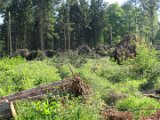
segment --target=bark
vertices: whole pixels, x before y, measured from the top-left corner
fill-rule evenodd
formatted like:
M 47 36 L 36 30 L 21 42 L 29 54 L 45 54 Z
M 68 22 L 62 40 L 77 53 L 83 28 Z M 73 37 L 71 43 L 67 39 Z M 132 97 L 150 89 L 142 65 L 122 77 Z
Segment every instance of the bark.
M 40 31 L 39 32 L 40 36 L 40 40 L 41 50 L 44 51 L 44 43 L 43 30 L 43 15 L 41 10 L 40 13 Z
M 160 96 L 159 96 L 152 94 L 144 94 L 144 96 L 152 98 L 159 100 L 160 100 Z
M 68 50 L 72 49 L 71 48 L 71 44 L 70 33 L 70 16 L 69 11 L 70 13 L 70 7 L 68 1 L 67 4 L 67 32 L 68 46 Z
M 10 54 L 11 56 L 13 52 L 12 49 L 12 43 L 11 30 L 11 15 L 9 11 L 8 16 L 8 36 L 9 46 Z
M 55 82 L 51 84 L 43 85 L 39 87 L 34 88 L 29 90 L 27 90 L 10 95 L 6 96 L 5 96 L 1 98 L 0 99 L 0 104 L 4 103 L 7 99 L 8 102 L 13 102 L 19 100 L 29 99 L 29 100 L 33 98 L 33 99 L 37 98 L 41 98 L 43 96 L 47 93 L 56 93 L 59 89 L 60 87 L 64 85 L 69 83 L 71 81 L 69 80 L 63 80 L 65 81 Z
M 112 31 L 112 25 L 110 28 L 110 45 L 112 45 L 112 38 L 113 40 Z
M 8 103 L 10 102 L 6 101 L 0 104 L 0 120 L 6 120 L 4 119 L 8 120 L 16 117 L 16 111 L 12 102 Z

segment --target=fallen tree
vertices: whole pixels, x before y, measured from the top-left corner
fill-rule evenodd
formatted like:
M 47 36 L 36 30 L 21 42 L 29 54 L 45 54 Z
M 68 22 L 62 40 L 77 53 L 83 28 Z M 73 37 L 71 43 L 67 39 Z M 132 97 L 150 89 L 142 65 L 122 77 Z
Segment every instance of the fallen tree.
M 144 94 L 144 96 L 152 98 L 159 100 L 160 100 L 160 96 L 158 96 L 154 94 Z
M 80 96 L 86 96 L 89 92 L 89 86 L 85 83 L 83 82 L 79 76 L 74 76 L 74 77 L 70 79 L 66 79 L 58 82 L 56 82 L 49 84 L 40 86 L 32 89 L 19 92 L 0 98 L 0 119 L 5 119 L 12 118 L 17 115 L 16 114 L 13 103 L 16 101 L 23 100 L 41 100 L 45 98 L 43 97 L 47 97 L 47 94 L 52 93 L 50 94 L 55 95 L 59 93 L 60 92 L 67 92 L 74 95 L 75 97 Z M 11 112 L 6 112 L 6 111 L 10 111 Z
M 142 39 L 139 37 L 135 35 L 128 35 L 124 36 L 124 37 L 121 42 L 116 45 L 112 53 L 111 54 L 111 58 L 115 58 L 113 59 L 119 64 L 121 64 L 121 62 L 129 58 L 135 58 L 137 54 L 136 49 L 137 49 L 137 45 L 141 45 L 142 43 Z

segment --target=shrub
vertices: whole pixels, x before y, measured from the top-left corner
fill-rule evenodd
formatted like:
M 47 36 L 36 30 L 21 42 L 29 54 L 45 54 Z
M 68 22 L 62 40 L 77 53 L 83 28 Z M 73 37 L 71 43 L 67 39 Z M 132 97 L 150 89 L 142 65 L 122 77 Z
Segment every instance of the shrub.
M 157 85 L 158 84 L 159 84 L 158 78 L 160 77 L 160 71 L 159 66 L 157 66 L 153 69 L 152 70 L 148 75 L 146 82 L 140 85 L 140 89 L 143 90 L 154 89 L 156 85 L 158 86 L 156 87 L 160 87 L 160 86 Z
M 158 61 L 157 57 L 156 52 L 153 48 L 149 47 L 144 43 L 144 44 L 138 47 L 137 50 L 137 55 L 135 60 L 133 60 L 133 72 L 135 72 L 135 76 L 142 77 L 146 77 L 147 73 L 150 73 L 154 67 L 158 65 Z
M 112 89 L 108 91 L 107 94 L 102 96 L 102 98 L 105 102 L 106 103 L 108 104 L 106 105 L 113 106 L 114 106 L 117 101 L 122 99 L 126 97 L 126 94 L 124 94 L 118 91 L 114 90 L 112 90 Z
M 17 120 L 34 120 L 32 119 L 37 120 L 47 120 L 45 119 L 50 120 L 54 120 L 52 119 L 56 120 L 58 118 L 58 114 L 60 111 L 60 103 L 54 100 L 51 101 L 47 100 L 43 100 L 45 101 L 30 102 L 24 101 L 26 102 L 20 102 L 16 103 L 16 108 L 18 115 L 16 119 Z

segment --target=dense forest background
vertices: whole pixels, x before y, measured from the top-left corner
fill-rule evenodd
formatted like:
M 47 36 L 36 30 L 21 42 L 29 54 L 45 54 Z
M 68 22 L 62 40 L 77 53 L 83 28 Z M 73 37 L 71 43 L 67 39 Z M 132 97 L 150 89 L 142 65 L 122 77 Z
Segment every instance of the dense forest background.
M 75 49 L 81 45 L 86 44 L 90 46 L 90 47 L 94 47 L 100 44 L 113 45 L 121 40 L 124 35 L 134 33 L 139 35 L 145 39 L 149 43 L 158 44 L 160 39 L 160 30 L 159 17 L 158 19 L 160 0 L 128 0 L 123 4 L 121 6 L 117 3 L 113 4 L 109 4 L 103 0 L 43 0 L 0 0 L 0 13 L 4 19 L 4 23 L 0 25 L 0 49 L 1 53 L 6 54 L 13 54 L 16 50 L 26 48 L 30 50 L 44 50 L 53 49 L 57 51 L 64 51 L 72 49 Z

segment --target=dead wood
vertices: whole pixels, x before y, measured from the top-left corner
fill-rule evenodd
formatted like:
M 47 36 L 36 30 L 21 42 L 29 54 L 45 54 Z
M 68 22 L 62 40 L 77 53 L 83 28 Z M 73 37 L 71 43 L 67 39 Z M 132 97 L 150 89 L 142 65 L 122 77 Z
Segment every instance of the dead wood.
M 90 89 L 88 85 L 82 81 L 80 77 L 75 75 L 74 77 L 70 79 L 66 79 L 59 82 L 55 82 L 50 84 L 44 85 L 35 88 L 29 89 L 31 90 L 26 90 L 13 94 L 0 98 L 0 120 L 3 119 L 7 119 L 14 118 L 16 114 L 14 107 L 13 102 L 20 100 L 32 100 L 30 101 L 37 100 L 43 100 L 43 99 L 48 97 L 48 94 L 52 95 L 56 95 L 60 92 L 67 92 L 74 95 L 75 97 L 80 96 L 84 96 L 88 94 Z
M 10 120 L 11 118 L 15 118 L 16 116 L 16 111 L 12 102 L 8 103 L 10 102 L 6 101 L 4 103 L 0 105 L 0 120 Z
M 158 96 L 154 94 L 144 94 L 144 96 L 152 98 L 159 100 L 160 100 L 160 96 Z
M 119 111 L 114 108 L 108 108 L 106 107 L 102 112 L 102 113 L 104 120 L 132 120 L 132 113 L 130 112 L 123 112 Z
M 139 120 L 160 120 L 160 110 L 157 111 L 157 112 L 148 117 L 143 117 Z

